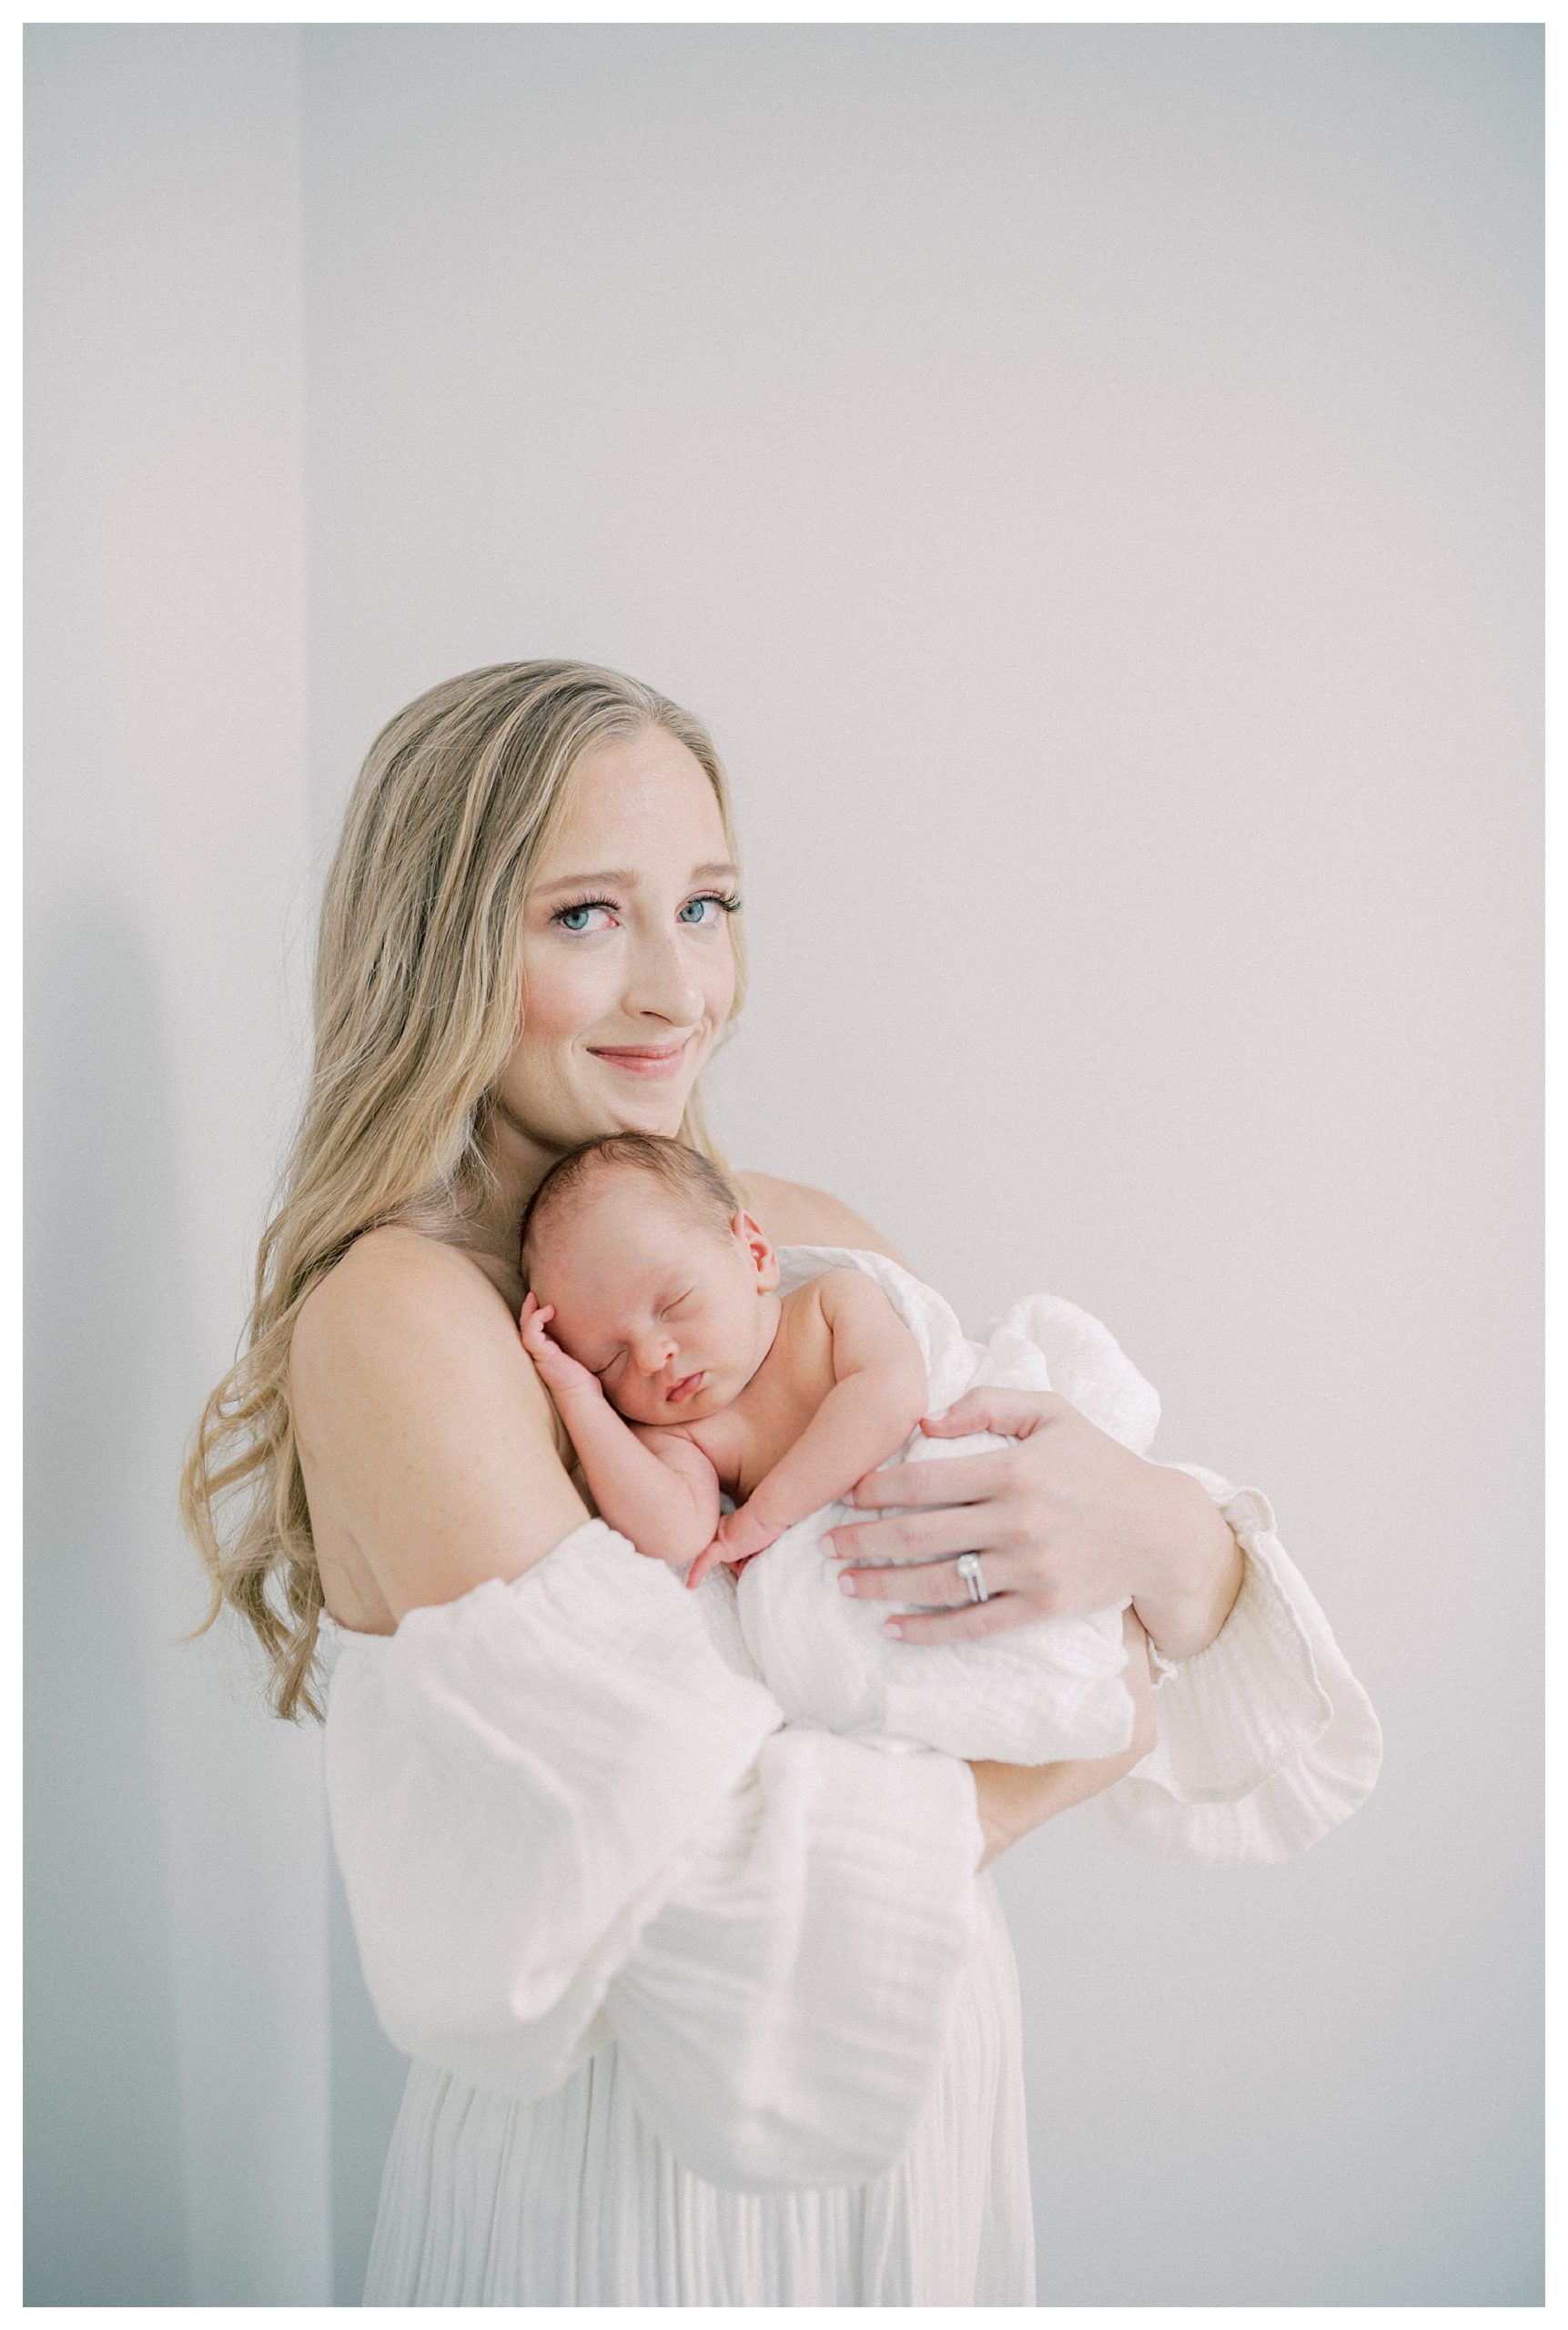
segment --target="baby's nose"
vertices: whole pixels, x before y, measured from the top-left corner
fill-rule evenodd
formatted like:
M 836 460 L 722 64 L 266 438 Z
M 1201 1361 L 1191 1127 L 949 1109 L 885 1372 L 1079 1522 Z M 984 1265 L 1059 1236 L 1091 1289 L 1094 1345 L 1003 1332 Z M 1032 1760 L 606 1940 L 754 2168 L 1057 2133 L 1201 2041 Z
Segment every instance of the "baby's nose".
M 640 1347 L 638 1354 L 638 1364 L 644 1374 L 651 1377 L 662 1373 L 673 1356 L 676 1348 L 675 1338 L 663 1332 L 658 1336 L 646 1339 Z

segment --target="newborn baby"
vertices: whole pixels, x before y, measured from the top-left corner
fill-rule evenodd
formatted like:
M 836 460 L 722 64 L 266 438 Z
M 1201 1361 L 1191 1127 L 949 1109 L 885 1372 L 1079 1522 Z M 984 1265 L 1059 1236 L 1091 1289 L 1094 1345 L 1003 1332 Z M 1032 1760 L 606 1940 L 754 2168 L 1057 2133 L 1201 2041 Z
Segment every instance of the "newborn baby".
M 1051 1385 L 1039 1348 L 1006 1322 L 986 1350 L 967 1342 L 942 1298 L 883 1257 L 841 1250 L 784 1250 L 797 1282 L 784 1292 L 781 1258 L 710 1160 L 672 1140 L 626 1133 L 592 1143 L 561 1160 L 539 1187 L 523 1220 L 521 1337 L 554 1399 L 601 1515 L 642 1553 L 684 1569 L 693 1587 L 723 1563 L 737 1576 L 737 1613 L 754 1658 L 789 1717 L 841 1731 L 889 1732 L 959 1755 L 1028 1762 L 1108 1756 L 1126 1748 L 1133 1727 L 1120 1608 L 1083 1619 L 1035 1621 L 978 1642 L 910 1646 L 881 1633 L 886 1605 L 846 1599 L 821 1537 L 851 1514 L 836 1503 L 862 1475 L 898 1454 L 936 1456 L 1007 1444 L 989 1433 L 936 1443 L 918 1433 L 919 1419 L 979 1381 Z

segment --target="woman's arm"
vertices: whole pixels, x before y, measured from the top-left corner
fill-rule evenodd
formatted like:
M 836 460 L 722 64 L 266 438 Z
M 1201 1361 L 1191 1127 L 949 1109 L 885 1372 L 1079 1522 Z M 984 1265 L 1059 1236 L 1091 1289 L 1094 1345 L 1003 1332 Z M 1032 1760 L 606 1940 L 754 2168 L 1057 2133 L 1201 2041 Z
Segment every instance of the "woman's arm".
M 1060 1812 L 1098 1795 L 1124 1778 L 1151 1753 L 1158 1739 L 1146 1632 L 1130 1607 L 1124 1616 L 1124 1636 L 1128 1660 L 1122 1677 L 1134 1701 L 1134 1728 L 1128 1748 L 1109 1758 L 1063 1762 L 1032 1768 L 991 1761 L 973 1761 L 981 1827 L 986 1841 L 979 1865 L 983 1869 L 1004 1850 Z
M 936 1615 L 892 1619 L 890 1629 L 915 1642 L 975 1638 L 1037 1618 L 1079 1615 L 1131 1597 L 1156 1649 L 1168 1658 L 1190 1658 L 1217 1636 L 1239 1593 L 1244 1565 L 1238 1542 L 1215 1504 L 1187 1473 L 1143 1458 L 1102 1430 L 1058 1393 L 979 1387 L 921 1426 L 929 1437 L 959 1437 L 983 1431 L 1015 1438 L 1017 1446 L 930 1465 L 900 1465 L 865 1476 L 845 1500 L 855 1507 L 905 1507 L 898 1517 L 835 1529 L 829 1548 L 850 1564 L 903 1562 L 907 1567 L 854 1569 L 855 1594 L 934 1605 Z M 972 1549 L 982 1555 L 990 1600 L 969 1606 L 953 1556 Z
M 856 1488 L 868 1521 L 835 1534 L 855 1573 L 857 1596 L 924 1601 L 930 1614 L 894 1620 L 912 1642 L 971 1638 L 1033 1619 L 1100 1608 L 1129 1596 L 1163 1661 L 1156 1747 L 1132 1770 L 1096 1786 L 1090 1817 L 1132 1844 L 1203 1862 L 1270 1861 L 1302 1852 L 1351 1813 L 1375 1782 L 1382 1748 L 1377 1719 L 1310 1588 L 1280 1545 L 1266 1498 L 1194 1466 L 1157 1465 L 1137 1453 L 1152 1441 L 1159 1403 L 1098 1322 L 1056 1298 L 1030 1298 L 1007 1317 L 1048 1353 L 1053 1383 L 1070 1387 L 1067 1396 L 976 1392 L 926 1428 L 948 1436 L 986 1428 L 1023 1437 L 1014 1450 L 877 1474 Z M 1048 1818 L 1094 1770 L 1079 1765 L 1018 1772 L 997 1781 L 977 1770 L 989 1854 L 1016 1831 L 1018 1809 Z M 833 1200 L 783 1183 L 778 1236 L 800 1241 L 886 1246 Z M 952 1557 L 978 1550 L 992 1598 L 971 1605 Z M 878 1518 L 876 1506 L 907 1505 Z
M 1147 1632 L 1167 1658 L 1188 1658 L 1214 1641 L 1238 1596 L 1243 1561 L 1236 1538 L 1203 1487 L 1184 1473 L 1135 1455 L 1059 1398 L 976 1392 L 928 1427 L 933 1436 L 953 1437 L 984 1429 L 1023 1436 L 1019 1450 L 954 1461 L 936 1474 L 903 1466 L 868 1477 L 850 1501 L 873 1505 L 948 1504 L 946 1509 L 840 1530 L 825 1545 L 849 1562 L 884 1565 L 928 1555 L 929 1567 L 855 1569 L 856 1596 L 926 1602 L 939 1614 L 898 1622 L 908 1641 L 965 1639 L 1037 1618 L 1103 1607 L 1131 1593 Z M 845 1245 L 902 1259 L 869 1223 L 827 1192 L 759 1174 L 743 1177 L 755 1216 L 775 1242 Z M 986 1555 L 988 1578 L 1022 1560 L 1027 1571 L 988 1604 L 972 1606 L 952 1566 L 955 1554 L 973 1549 Z M 986 1504 L 982 1535 L 973 1535 L 975 1499 Z

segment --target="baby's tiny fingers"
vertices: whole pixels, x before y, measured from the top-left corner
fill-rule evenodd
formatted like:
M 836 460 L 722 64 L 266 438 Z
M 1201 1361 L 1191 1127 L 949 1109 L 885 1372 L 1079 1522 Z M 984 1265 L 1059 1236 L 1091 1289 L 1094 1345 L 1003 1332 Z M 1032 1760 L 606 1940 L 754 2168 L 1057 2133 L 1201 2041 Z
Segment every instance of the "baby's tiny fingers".
M 723 1556 L 719 1540 L 715 1538 L 695 1557 L 685 1581 L 688 1589 L 698 1585 Z

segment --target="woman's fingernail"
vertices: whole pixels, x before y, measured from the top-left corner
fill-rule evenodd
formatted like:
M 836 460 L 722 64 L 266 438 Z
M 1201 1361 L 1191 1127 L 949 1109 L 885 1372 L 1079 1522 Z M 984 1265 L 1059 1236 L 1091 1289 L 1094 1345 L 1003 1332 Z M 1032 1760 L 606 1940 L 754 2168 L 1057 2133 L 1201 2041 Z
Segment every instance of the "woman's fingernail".
M 901 1637 L 904 1632 L 902 1622 L 895 1618 L 890 1618 L 884 1623 L 882 1630 L 885 1635 L 895 1637 Z
M 839 1581 L 840 1591 L 846 1596 L 853 1596 L 856 1591 L 856 1582 L 853 1575 L 843 1575 Z

